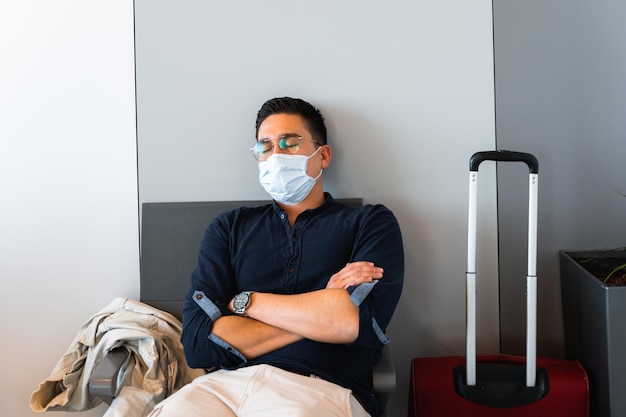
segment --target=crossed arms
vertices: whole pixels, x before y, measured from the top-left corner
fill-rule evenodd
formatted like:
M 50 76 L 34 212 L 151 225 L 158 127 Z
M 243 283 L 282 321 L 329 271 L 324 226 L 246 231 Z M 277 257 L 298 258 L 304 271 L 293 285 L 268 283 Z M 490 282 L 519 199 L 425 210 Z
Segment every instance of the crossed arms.
M 352 342 L 357 338 L 359 330 L 359 309 L 350 299 L 350 294 L 344 289 L 351 286 L 383 278 L 383 270 L 370 262 L 361 261 L 347 264 L 342 270 L 332 276 L 325 289 L 299 294 L 287 295 L 253 292 L 250 305 L 246 310 L 247 317 L 239 316 L 223 316 L 216 320 L 213 326 L 213 333 L 230 344 L 248 359 L 252 359 L 305 338 L 322 342 L 339 344 Z M 230 306 L 232 311 L 232 300 Z

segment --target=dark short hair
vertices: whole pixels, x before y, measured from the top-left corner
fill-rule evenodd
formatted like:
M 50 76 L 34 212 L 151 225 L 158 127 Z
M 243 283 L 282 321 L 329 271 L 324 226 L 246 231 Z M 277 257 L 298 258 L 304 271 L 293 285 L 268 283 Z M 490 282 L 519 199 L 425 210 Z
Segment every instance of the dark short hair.
M 256 124 L 256 133 L 257 139 L 260 126 L 267 117 L 276 114 L 284 114 L 299 115 L 304 121 L 314 140 L 323 145 L 327 144 L 327 132 L 324 119 L 320 111 L 315 107 L 309 103 L 299 98 L 282 97 L 280 98 L 274 98 L 267 101 L 262 105 L 257 115 Z

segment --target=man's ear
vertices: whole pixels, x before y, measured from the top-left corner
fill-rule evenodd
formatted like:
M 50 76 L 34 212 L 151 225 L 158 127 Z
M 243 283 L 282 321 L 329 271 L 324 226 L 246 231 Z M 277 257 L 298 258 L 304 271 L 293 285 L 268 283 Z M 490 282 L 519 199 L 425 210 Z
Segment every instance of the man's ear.
M 322 169 L 326 169 L 329 166 L 332 159 L 332 150 L 329 145 L 323 145 L 321 151 L 320 149 L 321 158 L 322 156 L 321 165 Z

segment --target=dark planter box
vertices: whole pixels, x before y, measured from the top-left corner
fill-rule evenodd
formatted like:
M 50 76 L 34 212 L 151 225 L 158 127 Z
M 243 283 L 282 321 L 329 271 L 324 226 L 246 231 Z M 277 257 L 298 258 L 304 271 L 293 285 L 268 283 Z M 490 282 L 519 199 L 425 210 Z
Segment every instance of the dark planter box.
M 612 417 L 626 417 L 626 286 L 608 286 L 590 273 L 575 260 L 586 259 L 597 256 L 606 256 L 606 251 L 559 251 L 566 355 L 567 359 L 579 360 L 589 375 L 590 387 L 591 416 Z

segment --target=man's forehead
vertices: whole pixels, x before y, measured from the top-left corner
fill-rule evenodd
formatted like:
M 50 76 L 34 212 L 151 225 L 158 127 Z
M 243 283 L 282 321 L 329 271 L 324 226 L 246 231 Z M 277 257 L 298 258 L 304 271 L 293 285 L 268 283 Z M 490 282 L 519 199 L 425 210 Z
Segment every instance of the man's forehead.
M 265 119 L 261 124 L 259 128 L 259 132 L 258 136 L 259 140 L 267 139 L 271 139 L 288 135 L 302 136 L 308 133 L 308 130 L 301 116 L 289 114 L 274 114 Z

